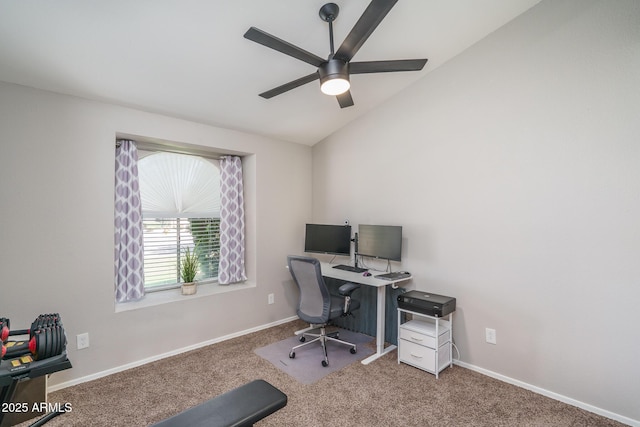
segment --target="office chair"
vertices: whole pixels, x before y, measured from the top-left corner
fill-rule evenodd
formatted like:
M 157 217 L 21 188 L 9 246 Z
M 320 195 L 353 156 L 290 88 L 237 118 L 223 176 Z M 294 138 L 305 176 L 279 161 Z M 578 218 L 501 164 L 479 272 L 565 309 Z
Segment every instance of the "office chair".
M 288 256 L 288 266 L 291 274 L 300 291 L 300 296 L 297 311 L 299 318 L 310 324 L 310 330 L 320 329 L 319 333 L 303 332 L 300 341 L 304 343 L 292 348 L 289 354 L 289 358 L 295 358 L 295 351 L 299 348 L 318 341 L 322 346 L 324 353 L 324 359 L 321 366 L 327 367 L 329 363 L 327 355 L 326 341 L 332 341 L 351 346 L 350 353 L 355 354 L 357 350 L 355 344 L 339 340 L 337 332 L 326 334 L 326 328 L 332 319 L 342 316 L 350 315 L 352 311 L 360 308 L 360 301 L 352 299 L 351 294 L 361 286 L 353 283 L 346 283 L 340 286 L 338 292 L 341 297 L 334 296 L 330 294 L 324 281 L 319 260 L 311 257 L 295 256 Z M 315 338 L 305 343 L 307 336 Z

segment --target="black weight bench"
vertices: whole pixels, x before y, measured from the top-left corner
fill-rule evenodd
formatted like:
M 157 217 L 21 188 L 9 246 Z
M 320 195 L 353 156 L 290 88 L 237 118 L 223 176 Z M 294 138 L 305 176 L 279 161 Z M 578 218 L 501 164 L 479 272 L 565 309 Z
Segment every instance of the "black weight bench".
M 286 406 L 287 402 L 287 396 L 279 390 L 264 380 L 255 380 L 216 397 L 174 416 L 153 425 L 155 427 L 182 427 L 186 426 L 193 427 L 247 427 Z

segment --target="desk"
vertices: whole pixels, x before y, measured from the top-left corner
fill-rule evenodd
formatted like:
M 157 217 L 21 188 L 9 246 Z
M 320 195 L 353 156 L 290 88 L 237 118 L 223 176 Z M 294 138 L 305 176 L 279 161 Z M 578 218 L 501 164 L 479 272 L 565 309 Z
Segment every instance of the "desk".
M 370 276 L 365 276 L 361 273 L 356 273 L 333 268 L 333 264 L 322 262 L 321 269 L 323 276 L 347 282 L 356 283 L 377 288 L 377 305 L 376 328 L 376 353 L 361 362 L 366 365 L 393 350 L 397 348 L 394 344 L 384 348 L 385 338 L 385 315 L 386 297 L 385 286 L 396 285 L 400 282 L 409 280 L 413 277 L 411 276 L 395 280 L 385 280 L 376 278 L 374 273 Z

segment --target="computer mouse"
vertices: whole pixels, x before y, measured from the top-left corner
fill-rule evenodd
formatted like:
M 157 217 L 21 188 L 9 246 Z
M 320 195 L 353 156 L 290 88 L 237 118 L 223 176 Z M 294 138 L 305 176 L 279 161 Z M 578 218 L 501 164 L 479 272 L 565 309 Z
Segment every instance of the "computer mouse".
M 371 273 L 369 271 L 365 271 L 363 274 L 363 276 L 367 276 L 365 277 L 371 276 Z

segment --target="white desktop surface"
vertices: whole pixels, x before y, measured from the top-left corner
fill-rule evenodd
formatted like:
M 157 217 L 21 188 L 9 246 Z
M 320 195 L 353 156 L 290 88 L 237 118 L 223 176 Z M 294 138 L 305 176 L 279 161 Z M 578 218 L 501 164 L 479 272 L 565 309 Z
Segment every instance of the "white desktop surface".
M 391 285 L 395 286 L 400 282 L 406 281 L 412 278 L 412 276 L 394 280 L 389 280 L 379 279 L 374 276 L 381 273 L 374 273 L 370 276 L 364 276 L 363 273 L 357 273 L 333 268 L 336 264 L 322 262 L 321 267 L 322 275 L 328 277 L 349 282 L 356 283 L 377 288 L 377 317 L 376 340 L 376 353 L 361 362 L 366 365 L 398 347 L 393 345 L 384 348 L 385 334 L 385 322 L 386 292 L 385 287 Z
M 379 279 L 375 277 L 378 274 L 384 274 L 383 272 L 371 273 L 371 276 L 365 276 L 361 273 L 352 272 L 335 268 L 336 264 L 321 262 L 321 269 L 323 276 L 330 277 L 335 279 L 348 281 L 375 287 L 384 287 L 398 282 L 402 280 L 406 280 L 409 278 L 405 278 L 396 280 L 387 280 Z

